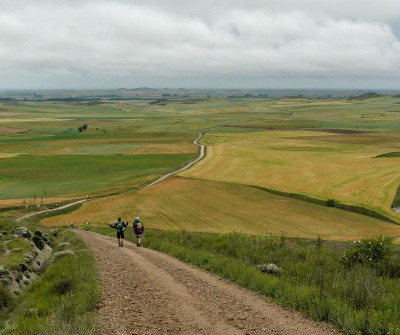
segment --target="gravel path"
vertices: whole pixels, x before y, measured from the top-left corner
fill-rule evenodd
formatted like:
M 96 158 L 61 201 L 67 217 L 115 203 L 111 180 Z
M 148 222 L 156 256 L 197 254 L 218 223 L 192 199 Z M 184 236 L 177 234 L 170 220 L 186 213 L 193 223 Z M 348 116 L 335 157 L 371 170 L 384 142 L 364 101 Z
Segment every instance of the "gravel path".
M 305 318 L 298 313 L 286 310 L 251 292 L 226 281 L 214 275 L 195 268 L 167 255 L 126 242 L 124 248 L 118 248 L 116 238 L 105 237 L 94 233 L 76 230 L 95 254 L 102 281 L 103 298 L 98 310 L 101 325 L 100 334 L 116 334 L 120 335 L 135 334 L 207 334 L 212 335 L 225 334 L 266 334 L 329 335 L 340 334 L 326 324 L 316 323 Z

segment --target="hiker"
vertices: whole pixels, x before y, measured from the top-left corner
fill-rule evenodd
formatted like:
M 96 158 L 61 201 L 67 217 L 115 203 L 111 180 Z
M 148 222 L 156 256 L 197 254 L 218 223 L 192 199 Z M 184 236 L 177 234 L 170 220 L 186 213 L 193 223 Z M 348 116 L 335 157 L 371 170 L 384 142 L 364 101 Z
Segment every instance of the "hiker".
M 70 229 L 73 229 L 74 225 L 74 221 L 71 221 L 70 224 Z
M 85 223 L 85 230 L 88 230 L 89 223 L 87 220 Z
M 110 223 L 109 226 L 116 229 L 117 231 L 118 247 L 123 247 L 123 243 L 124 235 L 125 230 L 128 225 L 128 221 L 127 220 L 126 225 L 122 220 L 121 222 L 121 218 L 118 218 L 118 221 L 115 223 Z
M 137 217 L 134 222 L 133 225 L 133 230 L 137 239 L 137 246 L 140 247 L 142 234 L 144 231 L 144 226 L 142 222 L 141 222 L 139 217 Z

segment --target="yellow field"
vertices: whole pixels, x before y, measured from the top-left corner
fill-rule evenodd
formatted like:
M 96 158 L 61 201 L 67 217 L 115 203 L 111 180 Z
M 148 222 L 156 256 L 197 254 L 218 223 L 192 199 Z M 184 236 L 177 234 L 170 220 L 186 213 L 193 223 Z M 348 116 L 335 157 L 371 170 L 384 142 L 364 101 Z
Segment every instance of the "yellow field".
M 45 225 L 52 226 L 67 224 L 73 219 L 78 227 L 87 220 L 93 225 L 105 225 L 110 222 L 115 222 L 119 216 L 131 223 L 136 216 L 140 216 L 147 227 L 174 229 L 185 229 L 191 231 L 216 232 L 242 232 L 256 234 L 266 234 L 270 233 L 279 234 L 281 230 L 285 230 L 290 236 L 315 237 L 319 234 L 324 238 L 350 240 L 380 234 L 400 236 L 400 226 L 384 222 L 365 216 L 332 208 L 325 207 L 297 200 L 279 196 L 251 187 L 235 184 L 208 181 L 177 177 L 172 177 L 163 182 L 135 193 L 115 196 L 94 200 L 87 203 L 73 213 L 44 219 L 40 222 Z
M 206 158 L 180 175 L 203 179 L 263 186 L 283 191 L 302 194 L 322 199 L 333 198 L 347 203 L 369 207 L 399 220 L 400 216 L 392 211 L 390 207 L 400 183 L 400 158 L 373 158 L 380 154 L 396 151 L 400 138 L 399 133 L 376 133 L 344 134 L 310 131 L 273 131 L 264 130 L 245 133 L 220 133 L 207 135 L 205 141 L 208 145 Z

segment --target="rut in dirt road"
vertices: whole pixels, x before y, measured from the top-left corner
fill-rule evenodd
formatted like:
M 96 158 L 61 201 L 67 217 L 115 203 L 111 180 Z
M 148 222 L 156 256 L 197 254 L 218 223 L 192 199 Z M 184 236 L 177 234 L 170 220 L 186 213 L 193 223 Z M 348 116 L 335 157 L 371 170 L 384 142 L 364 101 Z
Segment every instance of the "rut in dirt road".
M 216 276 L 183 263 L 174 258 L 150 249 L 140 248 L 126 240 L 123 248 L 118 248 L 116 239 L 84 231 L 76 231 L 94 252 L 101 276 L 103 297 L 98 312 L 100 320 L 100 334 L 116 334 L 120 335 L 131 334 L 207 334 L 212 335 L 225 334 L 282 334 L 317 335 L 340 334 L 326 325 L 313 322 L 294 312 L 288 311 L 247 290 L 243 289 Z

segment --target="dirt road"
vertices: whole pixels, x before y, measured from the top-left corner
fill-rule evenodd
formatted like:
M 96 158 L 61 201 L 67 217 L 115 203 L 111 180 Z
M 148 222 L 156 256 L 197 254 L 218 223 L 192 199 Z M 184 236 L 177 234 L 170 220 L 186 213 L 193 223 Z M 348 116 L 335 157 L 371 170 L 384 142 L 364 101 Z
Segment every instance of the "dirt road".
M 324 324 L 315 323 L 294 312 L 288 311 L 247 290 L 241 288 L 218 277 L 183 263 L 167 255 L 126 242 L 124 248 L 118 248 L 116 239 L 84 231 L 76 231 L 93 251 L 96 257 L 102 281 L 103 299 L 98 311 L 101 323 L 100 334 L 186 334 L 234 335 L 239 334 L 286 334 L 311 335 L 340 334 Z

